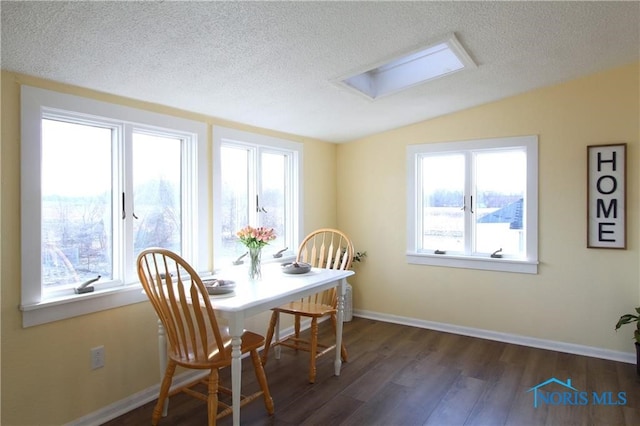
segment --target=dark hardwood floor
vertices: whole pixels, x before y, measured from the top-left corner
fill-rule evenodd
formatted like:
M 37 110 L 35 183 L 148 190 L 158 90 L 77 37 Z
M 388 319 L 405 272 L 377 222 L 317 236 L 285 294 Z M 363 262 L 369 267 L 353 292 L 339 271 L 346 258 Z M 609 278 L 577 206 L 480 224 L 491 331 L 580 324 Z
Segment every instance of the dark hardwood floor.
M 640 425 L 640 380 L 636 374 L 635 365 L 526 347 L 359 318 L 354 318 L 352 322 L 345 323 L 344 337 L 349 353 L 349 361 L 344 363 L 340 377 L 333 376 L 333 354 L 319 359 L 317 381 L 313 386 L 307 382 L 308 354 L 283 348 L 280 361 L 270 356 L 266 372 L 275 405 L 275 415 L 269 418 L 260 399 L 243 408 L 240 419 L 243 425 L 512 425 Z M 187 426 L 206 424 L 206 404 L 182 394 L 171 398 L 168 416 L 161 420 L 160 425 Z M 104 425 L 110 426 L 149 425 L 155 400 Z M 539 400 L 538 408 L 534 408 L 534 392 L 527 391 L 553 377 L 566 383 L 568 378 L 576 391 L 572 391 L 555 382 L 544 387 L 549 403 Z M 243 362 L 243 389 L 258 389 L 249 360 Z M 322 323 L 320 329 L 325 338 L 331 335 L 329 323 Z M 229 383 L 229 373 L 228 368 L 220 374 L 222 379 Z M 217 421 L 221 425 L 231 425 L 229 416 Z M 624 400 L 627 404 L 613 405 Z

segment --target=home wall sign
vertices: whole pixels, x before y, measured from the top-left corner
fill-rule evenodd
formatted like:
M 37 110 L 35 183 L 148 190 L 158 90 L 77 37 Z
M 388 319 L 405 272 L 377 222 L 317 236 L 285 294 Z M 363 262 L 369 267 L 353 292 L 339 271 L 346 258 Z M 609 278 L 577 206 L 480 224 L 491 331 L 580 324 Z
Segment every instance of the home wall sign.
M 587 248 L 603 248 L 626 249 L 626 143 L 621 144 L 595 145 L 587 146 L 588 166 L 588 196 L 587 207 L 588 221 Z

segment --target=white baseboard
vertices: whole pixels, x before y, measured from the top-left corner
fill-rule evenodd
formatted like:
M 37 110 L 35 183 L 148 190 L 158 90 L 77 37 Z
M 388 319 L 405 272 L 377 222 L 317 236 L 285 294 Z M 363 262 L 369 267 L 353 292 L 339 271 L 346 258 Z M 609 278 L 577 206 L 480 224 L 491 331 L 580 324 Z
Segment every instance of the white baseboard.
M 524 336 L 487 330 L 448 324 L 374 312 L 362 310 L 354 310 L 353 315 L 364 318 L 434 330 L 473 337 L 538 348 L 610 360 L 627 363 L 636 364 L 636 354 L 616 351 L 600 348 L 555 341 L 535 338 Z
M 359 317 L 380 321 L 428 329 L 520 345 L 563 352 L 634 364 L 636 360 L 635 354 L 615 351 L 599 348 L 523 336 L 429 321 L 362 310 L 354 310 L 353 315 Z M 98 426 L 116 418 L 157 398 L 159 391 L 160 383 L 150 387 L 83 417 L 69 423 L 64 426 Z M 200 377 L 204 377 L 206 372 L 194 372 L 184 373 L 174 378 L 174 386 L 178 386 Z M 293 326 L 279 332 L 283 337 L 293 333 Z M 309 327 L 309 321 L 302 321 L 301 330 Z

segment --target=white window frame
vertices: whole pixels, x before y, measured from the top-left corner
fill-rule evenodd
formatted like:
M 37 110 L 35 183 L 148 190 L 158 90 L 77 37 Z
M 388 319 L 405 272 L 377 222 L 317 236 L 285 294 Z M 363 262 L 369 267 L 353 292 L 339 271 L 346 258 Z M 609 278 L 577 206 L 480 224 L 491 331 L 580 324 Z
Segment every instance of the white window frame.
M 538 136 L 525 136 L 427 144 L 409 145 L 407 149 L 407 235 L 406 263 L 415 264 L 497 271 L 537 274 L 538 266 Z M 419 222 L 421 205 L 419 174 L 419 158 L 424 155 L 450 153 L 464 153 L 480 150 L 504 149 L 518 148 L 526 150 L 527 176 L 525 203 L 525 217 L 524 226 L 526 231 L 525 256 L 521 258 L 492 258 L 488 256 L 482 256 L 466 254 L 441 254 L 429 253 L 419 250 L 419 233 L 421 229 Z
M 222 207 L 221 150 L 223 143 L 238 147 L 245 146 L 268 152 L 286 152 L 292 156 L 291 170 L 288 175 L 292 201 L 289 207 L 292 222 L 287 224 L 292 234 L 292 243 L 282 257 L 277 259 L 263 257 L 262 262 L 267 263 L 271 261 L 282 261 L 294 258 L 296 253 L 302 230 L 302 208 L 303 198 L 302 194 L 303 180 L 303 144 L 283 139 L 230 128 L 215 126 L 213 130 L 213 182 L 214 222 L 213 226 L 214 262 L 215 269 L 225 269 L 233 266 L 229 259 L 216 257 L 214 253 L 220 253 L 222 245 Z M 255 210 L 255 202 L 250 198 L 249 203 L 250 212 Z
M 184 150 L 183 166 L 189 164 L 189 174 L 184 178 L 194 183 L 185 185 L 191 189 L 189 205 L 183 215 L 193 217 L 193 221 L 185 220 L 183 233 L 194 236 L 183 242 L 185 254 L 197 270 L 205 271 L 210 268 L 210 255 L 208 238 L 211 234 L 207 198 L 210 193 L 207 164 L 207 124 L 199 122 L 33 87 L 21 86 L 21 111 L 22 117 L 21 132 L 21 226 L 22 294 L 20 308 L 23 312 L 23 326 L 27 327 L 118 307 L 147 300 L 138 281 L 134 279 L 129 282 L 114 282 L 99 286 L 91 293 L 75 294 L 71 288 L 44 298 L 41 282 L 41 268 L 35 267 L 41 264 L 41 119 L 47 115 L 58 114 L 62 117 L 84 118 L 88 121 L 111 121 L 127 132 L 140 130 L 183 135 L 185 139 L 191 141 L 190 146 Z

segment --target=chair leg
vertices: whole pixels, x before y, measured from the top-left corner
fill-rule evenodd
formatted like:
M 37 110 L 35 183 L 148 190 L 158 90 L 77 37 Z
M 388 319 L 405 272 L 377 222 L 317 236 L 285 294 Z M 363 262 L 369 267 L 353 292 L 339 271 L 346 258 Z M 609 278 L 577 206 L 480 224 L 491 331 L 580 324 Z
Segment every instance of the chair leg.
M 208 426 L 216 426 L 216 421 L 218 406 L 218 385 L 219 377 L 217 368 L 212 368 L 209 375 L 208 384 L 207 410 L 208 412 Z
M 166 401 L 172 381 L 173 376 L 175 372 L 176 366 L 175 362 L 170 360 L 167 365 L 161 386 L 157 403 L 153 411 L 152 416 L 152 425 L 154 426 L 158 425 L 158 423 L 162 414 L 164 405 Z
M 311 328 L 310 353 L 310 361 L 309 382 L 314 384 L 316 375 L 316 360 L 318 337 L 318 325 L 317 318 L 313 317 L 311 321 Z
M 343 362 L 348 362 L 348 354 L 346 348 L 346 347 L 343 342 L 341 345 L 341 357 Z
M 275 324 L 275 329 L 274 333 L 275 339 L 274 350 L 275 354 L 275 358 L 279 360 L 281 355 L 281 348 L 280 343 L 279 345 L 281 339 L 280 336 L 280 327 L 279 322 L 280 318 L 280 314 L 279 312 L 275 312 L 276 317 Z
M 265 344 L 262 353 L 261 361 L 262 365 L 266 365 L 268 357 L 268 354 L 276 327 L 278 326 L 278 319 L 279 313 L 273 310 L 265 339 Z M 278 336 L 276 336 L 276 344 L 278 341 Z
M 295 315 L 294 328 L 294 334 L 296 339 L 300 339 L 301 321 L 300 315 Z M 297 352 L 299 344 L 299 340 L 296 340 L 295 343 L 296 348 L 296 352 Z
M 256 376 L 263 394 L 264 401 L 266 409 L 269 415 L 273 415 L 274 411 L 274 404 L 269 390 L 267 381 L 262 362 L 258 354 L 257 350 L 254 350 L 250 353 Z

